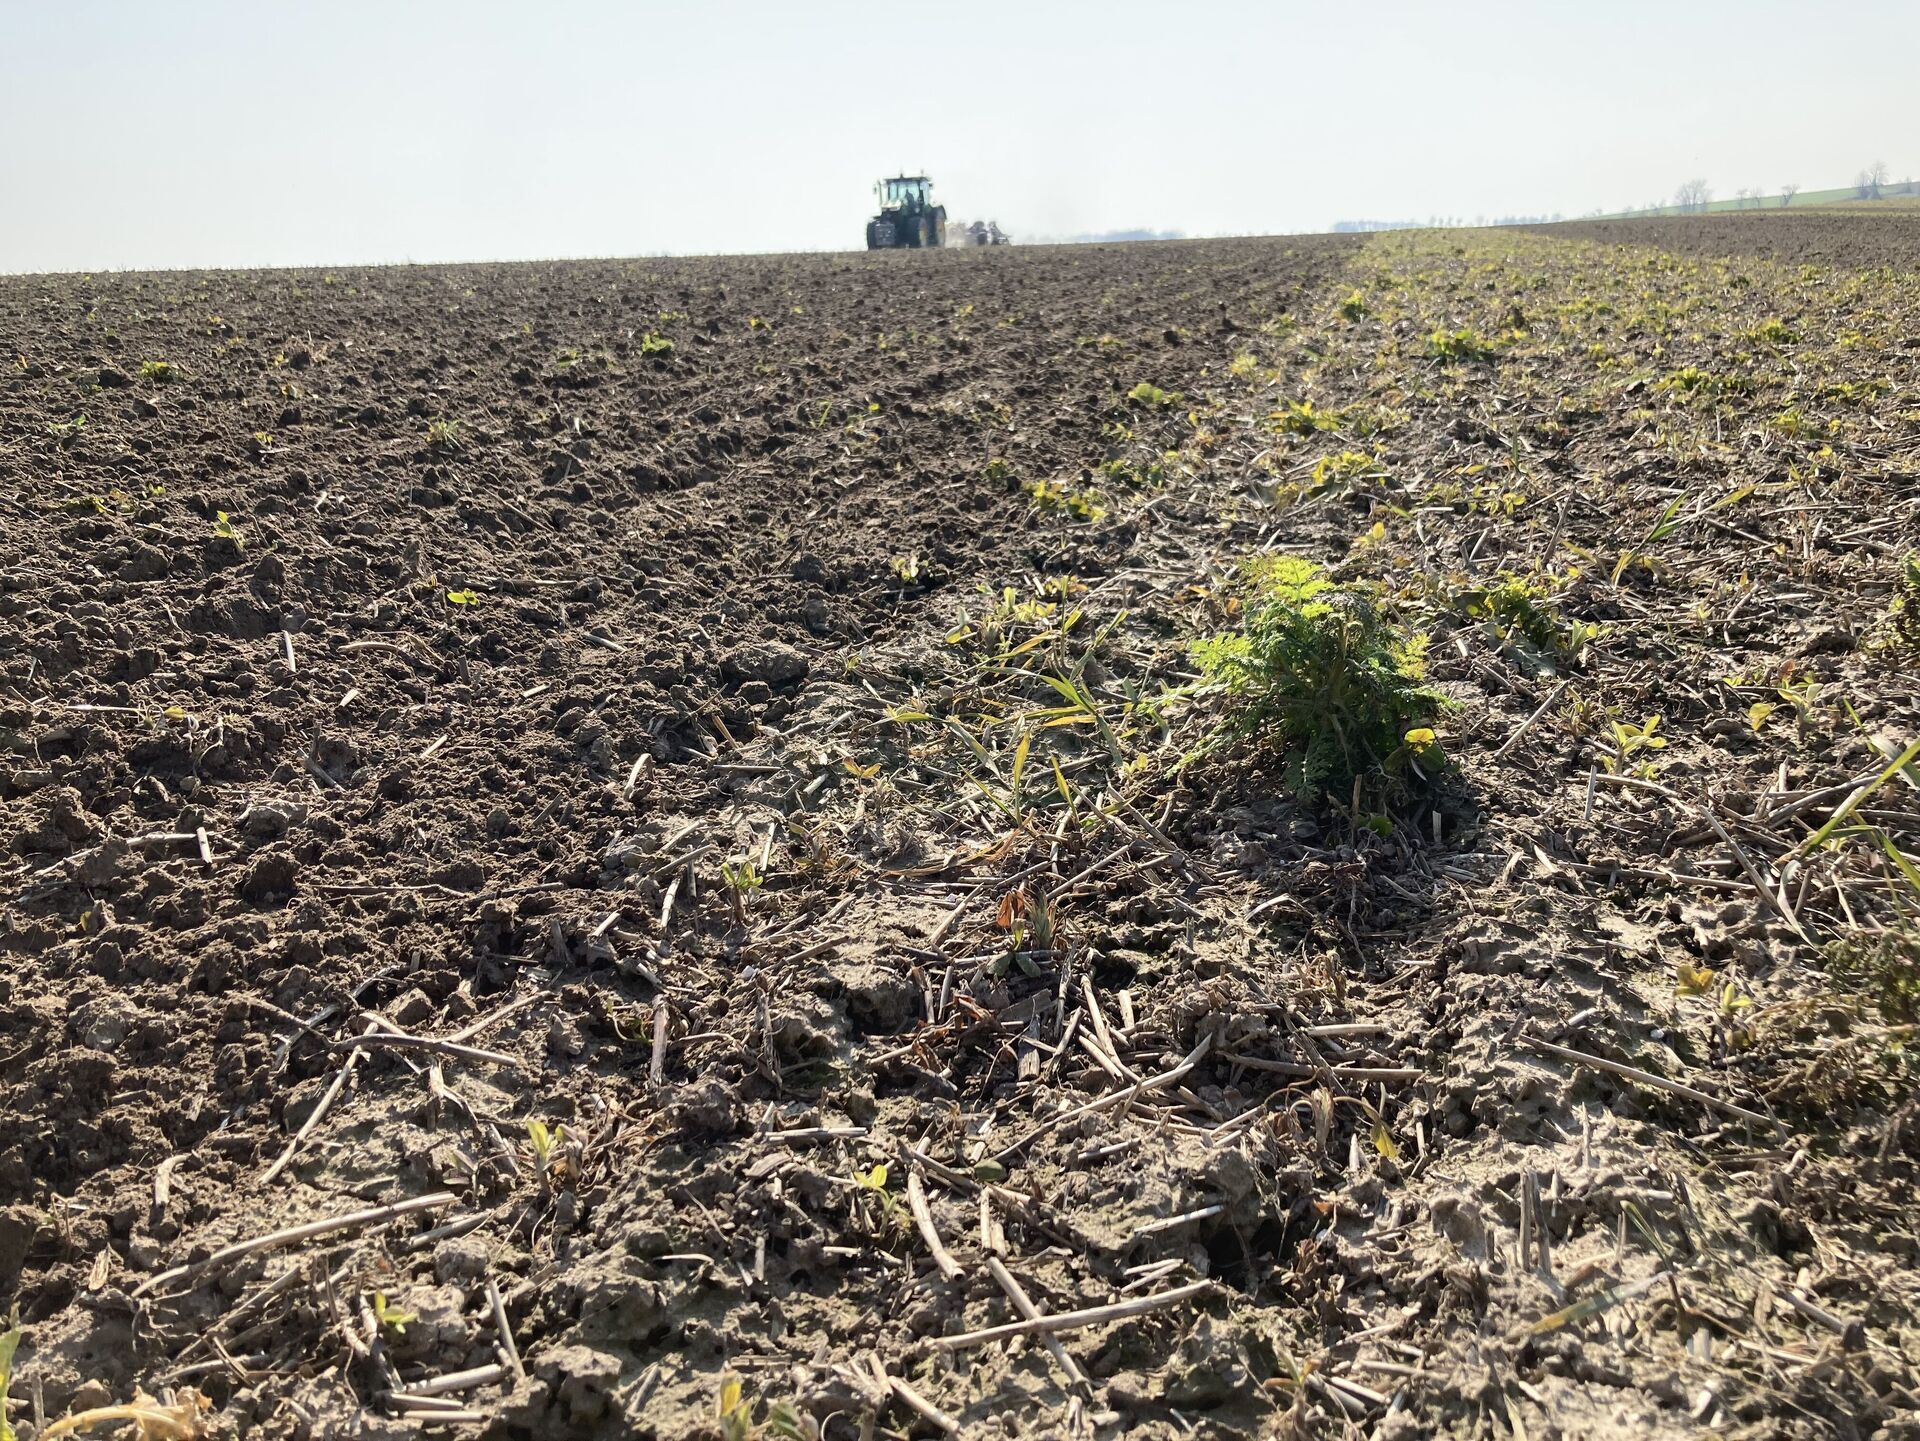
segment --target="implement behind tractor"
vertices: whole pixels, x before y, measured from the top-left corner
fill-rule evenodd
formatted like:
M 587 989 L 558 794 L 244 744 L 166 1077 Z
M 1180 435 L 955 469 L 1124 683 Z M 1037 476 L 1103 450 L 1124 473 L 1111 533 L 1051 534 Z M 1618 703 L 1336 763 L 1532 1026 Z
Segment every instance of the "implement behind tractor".
M 931 195 L 932 182 L 927 176 L 897 176 L 877 182 L 876 189 L 879 199 L 879 213 L 867 224 L 867 245 L 869 249 L 900 248 L 938 248 L 946 244 L 946 211 L 944 206 L 934 204 Z

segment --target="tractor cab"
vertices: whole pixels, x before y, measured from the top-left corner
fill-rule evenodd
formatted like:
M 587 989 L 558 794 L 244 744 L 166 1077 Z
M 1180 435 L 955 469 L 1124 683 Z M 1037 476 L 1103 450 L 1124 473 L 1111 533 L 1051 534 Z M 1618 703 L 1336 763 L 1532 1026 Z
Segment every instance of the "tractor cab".
M 878 212 L 867 224 L 868 249 L 937 248 L 946 245 L 946 209 L 933 201 L 930 177 L 901 175 L 876 181 Z
M 925 211 L 931 204 L 931 180 L 924 176 L 898 176 L 877 181 L 876 186 L 881 213 L 895 212 L 916 213 Z

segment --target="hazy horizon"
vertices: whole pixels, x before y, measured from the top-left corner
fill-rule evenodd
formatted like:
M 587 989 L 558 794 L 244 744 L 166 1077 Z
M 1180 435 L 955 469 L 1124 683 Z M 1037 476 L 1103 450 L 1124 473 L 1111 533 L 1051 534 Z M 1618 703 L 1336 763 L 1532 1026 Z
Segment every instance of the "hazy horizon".
M 1836 11 L 1801 3 L 1662 5 L 1636 0 L 1588 13 L 1486 0 L 1443 7 L 1389 0 L 1364 18 L 1310 4 L 1206 3 L 1175 12 L 1136 0 L 1093 6 L 983 2 L 932 10 L 750 3 L 702 8 L 587 0 L 552 14 L 501 3 L 258 7 L 214 0 L 163 8 L 85 1 L 0 11 L 0 75 L 24 139 L 0 152 L 0 272 L 371 264 L 859 248 L 875 177 L 905 169 L 932 174 L 953 218 L 995 218 L 1018 238 L 1147 229 L 1198 235 L 1322 231 L 1338 221 L 1584 213 L 1641 206 L 1702 175 L 1717 194 L 1838 186 L 1878 159 L 1900 180 L 1920 166 L 1909 75 L 1920 10 L 1877 0 Z M 1810 33 L 1847 66 L 1844 83 L 1808 84 L 1797 37 Z

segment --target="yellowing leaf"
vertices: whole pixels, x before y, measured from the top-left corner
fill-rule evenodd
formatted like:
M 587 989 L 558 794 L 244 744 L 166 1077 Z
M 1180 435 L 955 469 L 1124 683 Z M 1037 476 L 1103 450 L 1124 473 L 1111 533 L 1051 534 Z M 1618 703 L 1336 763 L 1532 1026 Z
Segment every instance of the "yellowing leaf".
M 1073 805 L 1073 795 L 1068 782 L 1056 758 L 1049 757 L 1057 789 L 1063 801 L 1070 809 Z
M 1399 1159 L 1400 1149 L 1389 1133 L 1383 1118 L 1376 1114 L 1373 1119 L 1371 1130 L 1371 1141 L 1377 1153 L 1386 1159 Z
M 1766 720 L 1777 708 L 1775 704 L 1767 702 L 1755 702 L 1748 708 L 1748 718 L 1750 726 L 1756 734 L 1760 733 Z
M 463 606 L 477 604 L 480 598 L 477 592 L 470 589 L 461 589 L 446 591 L 446 598 L 450 603 Z
M 1437 736 L 1434 730 L 1428 727 L 1416 727 L 1405 732 L 1404 741 L 1417 755 L 1423 755 L 1437 747 L 1438 743 Z
M 1713 986 L 1715 974 L 1711 968 L 1688 961 L 1681 961 L 1676 968 L 1676 991 L 1683 996 L 1704 996 Z
M 396 1335 L 404 1335 L 407 1324 L 417 1319 L 414 1313 L 390 1305 L 383 1292 L 375 1292 L 373 1307 L 375 1317 L 382 1326 L 388 1328 Z

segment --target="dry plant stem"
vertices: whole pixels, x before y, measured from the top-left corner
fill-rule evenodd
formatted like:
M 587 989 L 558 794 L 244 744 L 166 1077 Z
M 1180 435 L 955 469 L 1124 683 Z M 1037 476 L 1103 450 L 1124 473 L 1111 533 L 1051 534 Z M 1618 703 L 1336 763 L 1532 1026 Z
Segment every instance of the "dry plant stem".
M 1044 1314 L 997 1255 L 988 1254 L 987 1265 L 994 1278 L 1022 1316 L 1029 1321 L 1039 1318 Z M 1071 1384 L 1090 1393 L 1091 1385 L 1089 1379 L 1056 1336 L 1049 1333 L 1043 1336 L 1044 1344 Z
M 454 1192 L 442 1191 L 385 1206 L 341 1215 L 274 1232 L 223 1248 L 200 1260 L 159 1273 L 136 1287 L 131 1294 L 136 1297 L 163 1286 L 252 1254 L 298 1243 L 342 1231 L 364 1229 L 419 1212 L 449 1205 L 458 1199 Z
M 1799 1314 L 1844 1338 L 1855 1329 L 1857 1323 L 1850 1323 L 1821 1307 L 1797 1287 L 1789 1287 L 1779 1293 Z
M 1032 1199 L 1003 1186 L 981 1183 L 971 1176 L 945 1165 L 916 1147 L 909 1146 L 906 1151 L 910 1158 L 940 1180 L 966 1194 L 978 1193 L 991 1197 L 1010 1210 L 1022 1214 L 1031 1214 Z
M 669 1026 L 671 1018 L 671 1010 L 666 1000 L 662 998 L 655 1001 L 652 1031 L 652 1047 L 649 1071 L 650 1085 L 657 1090 L 664 1085 Z
M 1129 1301 L 1075 1311 L 1041 1316 L 959 1335 L 933 1338 L 933 1344 L 943 1351 L 956 1351 L 1013 1337 L 1073 1330 L 1173 1307 L 1209 1291 L 1213 1286 L 1212 1281 L 1200 1281 L 1167 1291 Z
M 398 1394 L 416 1397 L 428 1397 L 472 1389 L 499 1381 L 506 1373 L 506 1368 L 497 1364 L 490 1364 L 464 1371 L 442 1374 L 408 1384 L 404 1392 Z
M 269 1284 L 245 1297 L 231 1310 L 225 1313 L 207 1327 L 182 1351 L 177 1359 L 184 1361 L 209 1346 L 219 1349 L 219 1338 L 222 1333 L 234 1331 L 269 1301 L 293 1287 L 303 1279 L 303 1271 L 296 1267 L 289 1269 Z
M 506 1314 L 503 1297 L 496 1279 L 490 1276 L 487 1282 L 487 1295 L 495 1327 L 499 1350 L 505 1357 L 514 1375 L 516 1383 L 525 1383 L 526 1372 Z
M 1270 1060 L 1223 1052 L 1219 1059 L 1223 1062 L 1251 1069 L 1304 1078 L 1327 1077 L 1342 1080 L 1368 1083 L 1381 1082 L 1408 1082 L 1420 1080 L 1426 1073 L 1416 1068 L 1400 1067 L 1356 1067 L 1334 1066 L 1316 1067 L 1302 1063 Z
M 964 899 L 944 916 L 926 941 L 927 949 L 936 951 L 940 949 L 965 910 L 967 903 Z
M 919 1169 L 910 1165 L 908 1173 L 907 1192 L 909 1207 L 917 1226 L 940 1273 L 949 1281 L 961 1277 L 962 1269 L 944 1244 L 936 1229 L 921 1180 Z
M 417 1424 L 423 1426 L 481 1425 L 497 1419 L 488 1413 L 468 1408 L 424 1411 L 410 1417 Z
M 309 1113 L 306 1119 L 279 1157 L 261 1178 L 261 1185 L 270 1184 L 289 1164 L 300 1147 L 330 1109 L 365 1053 L 357 1044 L 349 1053 L 328 1089 Z M 370 1018 L 364 1022 L 363 1038 L 377 1029 L 380 1023 Z
M 522 1011 L 551 999 L 547 994 L 536 992 L 508 1004 L 448 1035 L 437 1039 L 454 1044 L 461 1044 L 497 1024 Z
M 169 1406 L 149 1401 L 93 1408 L 68 1416 L 48 1427 L 40 1435 L 46 1440 L 128 1422 L 134 1423 L 140 1441 L 196 1441 L 202 1432 L 191 1401 Z
M 1570 682 L 1562 679 L 1540 705 L 1519 726 L 1495 754 L 1494 760 L 1504 759 L 1558 700 Z
M 1759 1125 L 1778 1131 L 1782 1129 L 1773 1118 L 1717 1098 L 1684 1083 L 1674 1082 L 1637 1068 L 1545 1041 L 1524 1032 L 1519 1038 L 1526 1044 L 1549 1053 L 1662 1091 L 1689 1099 Z
M 1064 1125 L 1083 1117 L 1128 1104 L 1139 1097 L 1175 1084 L 1194 1068 L 1212 1046 L 1212 1036 L 1208 1035 L 1174 1068 L 1055 1117 L 1030 1131 L 997 1154 L 994 1159 L 1004 1162 L 1017 1154 L 1033 1141 Z
M 876 1359 L 873 1364 L 876 1375 L 885 1382 L 894 1397 L 927 1422 L 946 1434 L 956 1434 L 960 1428 L 959 1423 L 921 1396 L 903 1380 L 887 1374 Z
M 1143 1238 L 1161 1234 L 1221 1213 L 1225 1208 L 1223 1204 L 1216 1203 L 1205 1207 L 1145 1224 L 1134 1232 L 1131 1240 L 1135 1242 Z
M 384 1400 L 389 1409 L 415 1416 L 420 1419 L 445 1416 L 451 1413 L 467 1411 L 467 1402 L 405 1391 L 390 1391 L 384 1395 Z
M 1720 821 L 1707 797 L 1702 795 L 1701 810 L 1716 835 L 1728 846 L 1747 875 L 1764 908 L 1782 917 L 1801 939 L 1811 944 L 1811 940 L 1798 918 L 1777 899 L 1772 886 L 1751 857 Z
M 379 1031 L 356 1038 L 334 1042 L 333 1049 L 365 1047 L 424 1051 L 515 1070 L 526 1070 L 525 1066 L 518 1058 L 437 1038 L 416 1036 L 411 1034 Z

